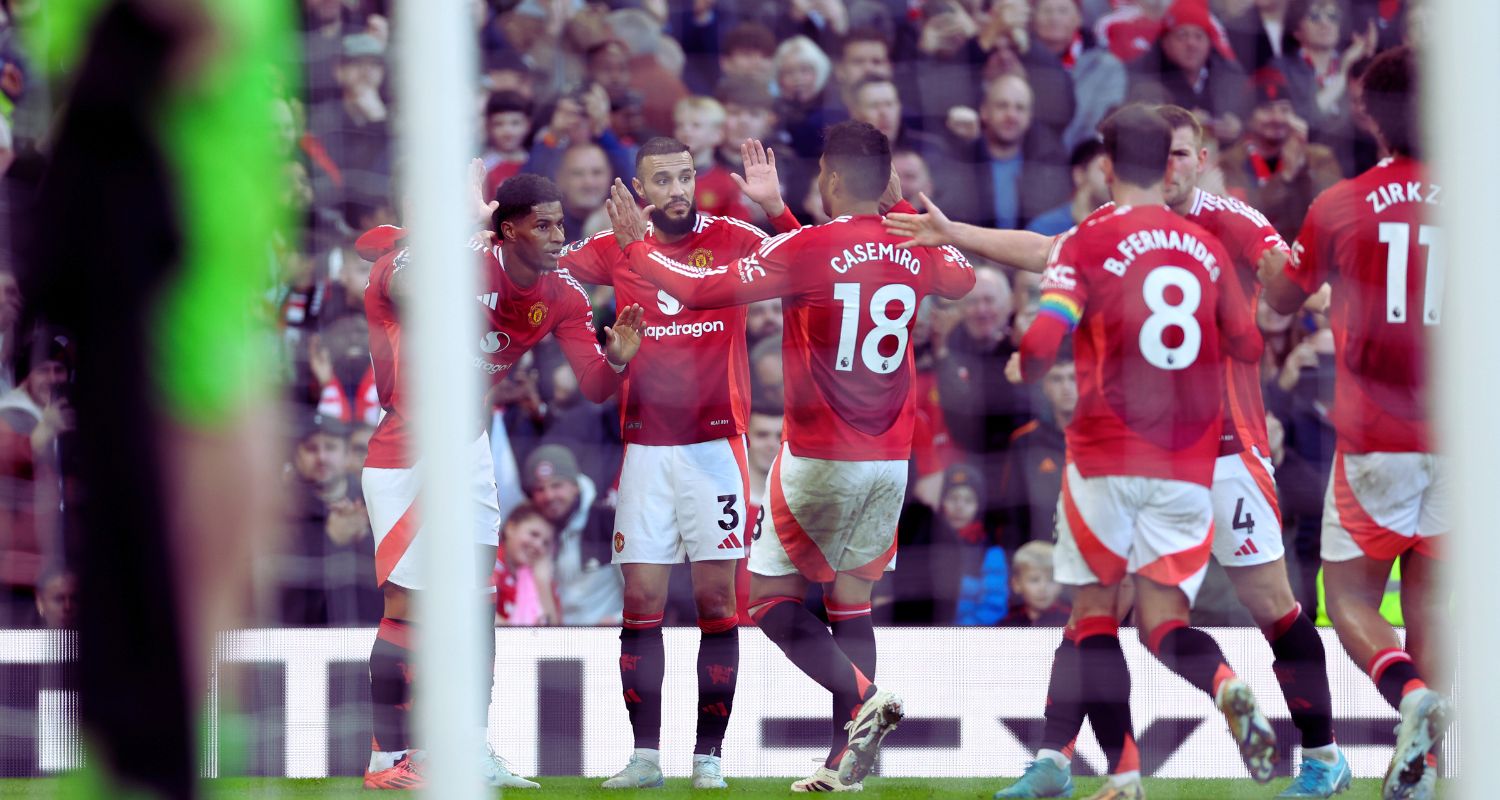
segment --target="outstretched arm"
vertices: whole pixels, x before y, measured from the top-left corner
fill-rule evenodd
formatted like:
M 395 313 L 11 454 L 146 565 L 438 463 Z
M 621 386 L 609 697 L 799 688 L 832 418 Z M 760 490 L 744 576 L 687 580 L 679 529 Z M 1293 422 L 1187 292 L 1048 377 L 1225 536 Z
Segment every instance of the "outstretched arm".
M 891 233 L 908 237 L 910 241 L 903 243 L 902 247 L 952 245 L 974 254 L 1030 272 L 1040 273 L 1045 270 L 1048 254 L 1056 238 L 1021 230 L 995 230 L 950 220 L 936 204 L 924 194 L 918 194 L 928 211 L 922 214 L 900 213 L 894 211 L 885 217 L 885 227 Z

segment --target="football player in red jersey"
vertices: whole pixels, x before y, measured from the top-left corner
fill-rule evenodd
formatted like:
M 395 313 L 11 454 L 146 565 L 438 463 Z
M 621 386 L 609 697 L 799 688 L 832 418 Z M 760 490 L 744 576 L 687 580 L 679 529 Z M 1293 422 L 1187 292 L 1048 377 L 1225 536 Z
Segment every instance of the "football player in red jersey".
M 1279 513 L 1257 365 L 1226 358 L 1224 426 L 1212 489 L 1215 516 L 1213 553 L 1273 649 L 1273 667 L 1301 738 L 1303 766 L 1283 797 L 1330 797 L 1349 786 L 1353 776 L 1344 756 L 1334 742 L 1331 703 L 1323 645 L 1315 627 L 1295 599 L 1286 574 Z M 1163 199 L 1171 209 L 1217 236 L 1231 254 L 1234 276 L 1252 309 L 1258 296 L 1257 271 L 1262 265 L 1282 266 L 1290 249 L 1260 213 L 1238 201 L 1199 189 L 1196 185 L 1208 162 L 1201 125 L 1191 112 L 1176 106 L 1158 106 L 1158 111 L 1174 130 Z M 1055 238 L 1022 231 L 985 231 L 945 222 L 939 209 L 925 219 L 906 216 L 890 217 L 888 227 L 916 235 L 923 242 L 936 235 L 968 240 L 982 252 L 1031 271 L 1042 271 Z M 1085 716 L 1070 694 L 1050 693 L 1044 737 L 1038 759 L 1019 782 L 1000 793 L 1002 797 L 1047 796 L 1061 787 L 1050 768 L 1068 771 L 1073 744 Z M 1064 637 L 1053 667 L 1062 683 L 1076 670 L 1076 645 Z M 1112 202 L 1098 209 L 1088 220 L 1114 211 Z
M 908 346 L 918 303 L 929 292 L 956 299 L 973 287 L 973 271 L 961 254 L 952 248 L 899 250 L 880 224 L 881 199 L 891 186 L 890 148 L 885 136 L 866 123 L 846 122 L 829 128 L 817 186 L 834 221 L 772 237 L 750 255 L 726 264 L 693 265 L 672 258 L 645 240 L 645 225 L 623 185 L 617 185 L 607 206 L 632 268 L 690 308 L 722 308 L 774 297 L 784 298 L 785 443 L 769 478 L 769 514 L 751 553 L 751 612 L 758 624 L 797 666 L 833 693 L 835 746 L 817 774 L 793 785 L 794 791 L 830 791 L 858 785 L 873 766 L 881 740 L 902 718 L 901 699 L 872 685 L 876 651 L 868 611 L 873 584 L 894 562 L 896 523 L 904 497 L 912 441 L 914 375 Z M 810 581 L 824 584 L 834 633 L 801 605 Z
M 379 228 L 361 237 L 361 252 L 380 252 L 366 289 L 365 304 L 377 388 L 384 415 L 371 439 L 361 482 L 376 542 L 376 577 L 385 595 L 385 611 L 370 658 L 373 729 L 371 761 L 364 781 L 366 788 L 407 789 L 424 784 L 406 724 L 410 711 L 409 662 L 409 611 L 412 592 L 422 590 L 421 548 L 410 546 L 422 530 L 415 501 L 420 483 L 410 442 L 403 373 L 411 351 L 403 351 L 400 304 L 420 265 L 412 264 L 399 229 Z M 608 352 L 598 346 L 589 302 L 581 287 L 556 265 L 563 244 L 561 195 L 549 179 L 523 174 L 506 181 L 497 192 L 491 215 L 500 245 L 476 236 L 471 245 L 481 258 L 480 295 L 486 331 L 478 340 L 473 361 L 492 387 L 536 343 L 550 333 L 559 340 L 586 396 L 600 403 L 623 383 L 626 366 L 640 348 L 640 307 L 623 308 L 613 328 L 606 328 Z M 476 585 L 487 588 L 495 559 L 500 520 L 490 448 L 476 401 L 473 492 L 477 510 L 472 536 L 478 548 Z M 493 786 L 534 789 L 538 784 L 513 775 L 482 741 L 476 742 L 486 780 Z M 493 634 L 484 644 L 489 652 L 488 682 L 493 682 Z M 484 597 L 483 619 L 492 619 L 493 599 Z M 474 722 L 483 731 L 487 715 L 479 709 Z
M 735 575 L 754 522 L 748 503 L 749 480 L 745 437 L 750 395 L 746 341 L 746 306 L 694 310 L 632 271 L 611 230 L 568 246 L 559 260 L 562 268 L 583 283 L 614 285 L 619 303 L 644 307 L 643 334 L 653 342 L 634 361 L 622 391 L 621 414 L 625 449 L 616 514 L 613 562 L 621 566 L 625 584 L 620 666 L 623 694 L 634 734 L 634 751 L 626 767 L 603 783 L 604 788 L 654 788 L 664 784 L 660 763 L 661 693 L 666 660 L 661 631 L 671 570 L 686 557 L 689 562 L 701 636 L 697 660 L 698 690 L 697 737 L 693 752 L 693 785 L 699 789 L 726 788 L 721 771 L 722 744 L 734 698 L 739 662 Z M 706 267 L 729 262 L 754 252 L 766 237 L 760 229 L 738 219 L 699 214 L 695 202 L 696 171 L 689 147 L 673 138 L 655 137 L 638 149 L 633 187 L 654 209 L 646 239 L 660 252 L 676 260 Z M 780 230 L 795 230 L 799 225 L 782 200 L 773 153 L 752 140 L 742 146 L 746 176 L 733 176 Z
M 1419 95 L 1414 52 L 1403 46 L 1380 55 L 1365 72 L 1363 102 L 1387 157 L 1360 176 L 1335 184 L 1313 202 L 1286 267 L 1262 270 L 1268 303 L 1278 311 L 1291 312 L 1326 281 L 1333 285 L 1330 321 L 1336 344 L 1336 378 L 1333 417 L 1338 442 L 1324 508 L 1321 550 L 1329 612 L 1342 643 L 1355 662 L 1365 665 L 1384 698 L 1401 713 L 1396 749 L 1383 785 L 1385 798 L 1430 797 L 1435 776 L 1428 757 L 1446 728 L 1450 704 L 1423 681 L 1444 674 L 1443 659 L 1433 639 L 1434 611 L 1445 606 L 1438 580 L 1438 540 L 1449 528 L 1449 479 L 1444 458 L 1433 452 L 1428 425 L 1426 373 L 1429 329 L 1440 324 L 1444 277 L 1441 230 L 1432 223 L 1433 209 L 1440 201 L 1440 186 L 1430 181 L 1420 160 Z M 1406 625 L 1406 647 L 1378 610 L 1393 563 L 1401 560 L 1401 598 Z
M 1037 380 L 1048 370 L 1064 337 L 1074 332 L 1080 401 L 1066 432 L 1069 458 L 1059 504 L 1056 579 L 1078 586 L 1069 630 L 1077 648 L 1079 701 L 1090 717 L 1110 763 L 1111 777 L 1095 798 L 1143 797 L 1129 717 L 1129 677 L 1118 639 L 1118 592 L 1125 575 L 1134 574 L 1138 628 L 1147 646 L 1164 664 L 1215 699 L 1255 780 L 1268 781 L 1276 758 L 1275 737 L 1246 684 L 1235 676 L 1212 637 L 1186 625 L 1189 608 L 1205 573 L 1212 543 L 1214 513 L 1210 492 L 1223 424 L 1223 356 L 1251 362 L 1260 356 L 1262 341 L 1223 246 L 1211 233 L 1165 208 L 1164 180 L 1172 139 L 1171 127 L 1154 109 L 1129 105 L 1104 122 L 1105 165 L 1116 206 L 1064 235 L 1048 260 L 1039 313 L 1006 371 L 1013 381 Z

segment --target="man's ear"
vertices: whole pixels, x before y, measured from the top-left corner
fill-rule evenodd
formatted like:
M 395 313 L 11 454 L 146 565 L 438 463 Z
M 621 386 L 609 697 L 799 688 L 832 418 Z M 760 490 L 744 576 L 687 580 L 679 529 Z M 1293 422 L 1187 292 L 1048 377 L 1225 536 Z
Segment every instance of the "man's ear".
M 500 223 L 498 232 L 502 240 L 511 240 L 515 238 L 515 229 L 512 221 L 507 220 Z

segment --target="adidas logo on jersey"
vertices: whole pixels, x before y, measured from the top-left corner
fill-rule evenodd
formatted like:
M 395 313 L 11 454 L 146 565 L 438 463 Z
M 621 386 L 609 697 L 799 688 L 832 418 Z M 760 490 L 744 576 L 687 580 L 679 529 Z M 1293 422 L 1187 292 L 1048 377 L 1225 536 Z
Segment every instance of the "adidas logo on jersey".
M 1234 557 L 1243 557 L 1258 554 L 1258 549 L 1252 540 L 1246 540 L 1244 544 L 1234 553 Z
M 492 293 L 481 294 L 477 296 L 479 302 L 492 310 L 496 310 L 498 303 L 498 292 L 490 292 Z
M 731 550 L 742 549 L 743 545 L 735 533 L 731 532 L 718 546 L 717 549 Z

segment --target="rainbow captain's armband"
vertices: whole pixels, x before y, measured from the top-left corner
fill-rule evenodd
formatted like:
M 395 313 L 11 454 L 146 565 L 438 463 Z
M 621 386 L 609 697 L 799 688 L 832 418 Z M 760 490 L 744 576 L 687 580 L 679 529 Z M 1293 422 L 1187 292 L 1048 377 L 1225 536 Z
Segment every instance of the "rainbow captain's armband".
M 1038 316 L 1050 316 L 1064 323 L 1069 331 L 1074 330 L 1082 316 L 1082 308 L 1078 302 L 1070 297 L 1059 293 L 1048 292 L 1043 294 L 1041 298 L 1038 312 Z

